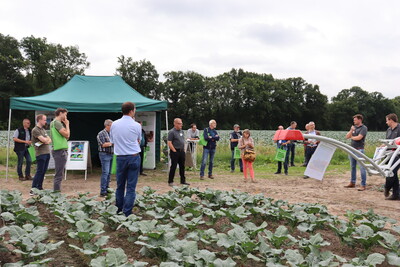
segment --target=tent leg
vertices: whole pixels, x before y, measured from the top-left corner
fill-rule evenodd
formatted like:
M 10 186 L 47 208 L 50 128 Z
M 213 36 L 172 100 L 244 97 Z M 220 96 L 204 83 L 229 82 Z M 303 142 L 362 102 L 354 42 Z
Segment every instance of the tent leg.
M 7 143 L 7 147 L 6 166 L 6 181 L 8 181 L 8 177 L 9 163 L 9 158 L 10 142 L 11 119 L 12 110 L 10 108 L 9 110 L 9 117 L 8 126 L 7 139 L 8 139 Z
M 167 144 L 168 158 L 168 162 L 167 169 L 169 169 L 171 164 L 170 159 L 170 149 L 168 145 Z M 166 125 L 166 130 L 168 134 L 168 112 L 166 109 L 165 113 Z

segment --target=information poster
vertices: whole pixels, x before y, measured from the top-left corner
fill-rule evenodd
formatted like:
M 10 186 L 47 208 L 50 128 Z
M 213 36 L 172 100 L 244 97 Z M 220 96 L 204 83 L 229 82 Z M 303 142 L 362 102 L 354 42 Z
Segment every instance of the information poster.
M 136 121 L 140 121 L 142 123 L 142 127 L 145 132 L 147 140 L 147 146 L 146 157 L 143 166 L 146 169 L 155 169 L 156 165 L 155 160 L 155 142 L 156 120 L 156 112 L 137 112 L 135 118 Z
M 68 141 L 68 156 L 66 166 L 66 170 L 87 170 L 88 159 L 89 141 Z
M 316 150 L 311 158 L 309 163 L 308 164 L 304 174 L 312 178 L 314 178 L 318 180 L 322 180 L 326 170 L 329 164 L 336 149 L 334 146 L 327 144 L 328 143 L 321 142 L 318 146 Z

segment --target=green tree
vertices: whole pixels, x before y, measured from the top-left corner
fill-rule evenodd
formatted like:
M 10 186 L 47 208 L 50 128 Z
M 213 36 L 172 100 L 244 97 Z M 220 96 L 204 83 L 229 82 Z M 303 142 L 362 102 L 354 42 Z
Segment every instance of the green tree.
M 50 44 L 45 54 L 48 64 L 47 72 L 50 77 L 51 82 L 53 88 L 58 88 L 64 84 L 75 75 L 83 75 L 85 71 L 91 64 L 87 61 L 87 56 L 83 53 L 79 52 L 79 48 L 76 46 L 70 46 L 64 47 L 59 44 Z
M 28 86 L 22 73 L 25 65 L 25 61 L 19 49 L 19 44 L 18 40 L 8 35 L 6 36 L 0 33 L 0 123 L 0 128 L 4 129 L 7 127 L 9 104 L 9 98 L 15 96 L 25 96 L 31 93 L 29 86 Z
M 148 97 L 156 99 L 160 99 L 162 98 L 160 82 L 159 81 L 159 75 L 155 67 L 151 62 L 144 59 L 139 61 L 133 61 L 132 57 L 125 58 L 127 57 L 123 56 L 118 57 L 118 63 L 119 65 L 116 70 L 116 74 L 121 76 L 128 84 L 140 93 Z
M 85 71 L 90 65 L 85 54 L 80 52 L 78 46 L 70 46 L 64 47 L 60 44 L 54 44 L 48 43 L 46 38 L 37 38 L 33 36 L 22 38 L 21 45 L 28 61 L 27 68 L 27 79 L 33 86 L 35 90 L 34 94 L 36 95 L 46 93 L 60 87 L 76 74 L 83 75 Z

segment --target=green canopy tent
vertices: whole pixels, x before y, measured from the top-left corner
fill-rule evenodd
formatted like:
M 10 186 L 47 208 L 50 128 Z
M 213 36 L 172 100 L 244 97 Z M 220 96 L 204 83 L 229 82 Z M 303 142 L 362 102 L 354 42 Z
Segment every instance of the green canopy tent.
M 53 111 L 60 107 L 68 109 L 69 112 L 76 112 L 76 114 L 109 113 L 117 113 L 121 112 L 121 104 L 127 101 L 135 103 L 137 112 L 152 111 L 156 111 L 156 149 L 159 156 L 161 115 L 160 111 L 167 110 L 167 102 L 151 99 L 144 96 L 131 87 L 119 76 L 87 76 L 75 75 L 71 80 L 59 88 L 49 93 L 37 96 L 29 97 L 12 97 L 10 100 L 10 105 L 8 131 L 8 137 L 10 133 L 12 110 L 30 110 Z M 6 175 L 8 179 L 8 163 L 10 144 L 8 140 L 7 157 L 7 171 Z M 103 121 L 108 118 L 102 117 Z

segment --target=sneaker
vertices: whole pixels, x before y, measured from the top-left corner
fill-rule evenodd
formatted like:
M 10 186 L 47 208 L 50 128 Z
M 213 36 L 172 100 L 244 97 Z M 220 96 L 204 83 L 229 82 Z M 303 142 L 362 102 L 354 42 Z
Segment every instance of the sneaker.
M 362 186 L 357 190 L 360 191 L 365 191 L 366 190 L 366 186 Z
M 32 176 L 30 175 L 26 175 L 25 178 L 27 180 L 33 180 Z
M 311 178 L 309 176 L 305 175 L 304 174 L 303 179 L 306 179 Z
M 204 180 L 204 176 L 200 176 L 200 180 Z
M 278 171 L 273 174 L 281 174 L 281 172 L 278 172 Z
M 190 184 L 186 182 L 182 183 L 181 184 L 181 185 L 185 185 L 189 186 Z
M 292 167 L 295 167 L 295 164 L 293 163 L 289 165 Z
M 23 176 L 19 176 L 19 180 L 22 181 L 26 181 L 27 179 Z
M 250 181 L 253 183 L 257 183 L 257 181 L 253 179 Z
M 30 196 L 34 196 L 36 194 L 31 190 L 29 193 Z
M 208 178 L 213 179 L 214 179 L 214 176 L 212 175 L 208 175 Z
M 288 172 L 285 172 L 286 177 L 288 174 Z
M 140 173 L 141 176 L 146 176 L 148 175 L 144 173 Z
M 168 185 L 172 187 L 173 185 L 174 187 L 174 183 L 168 183 Z

